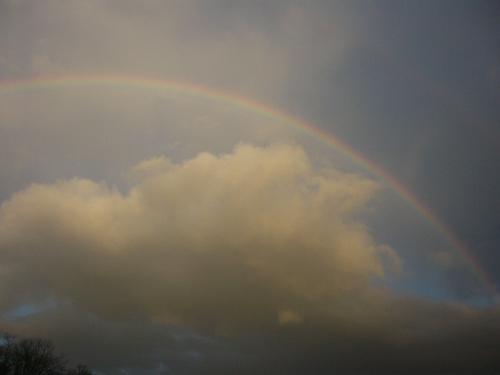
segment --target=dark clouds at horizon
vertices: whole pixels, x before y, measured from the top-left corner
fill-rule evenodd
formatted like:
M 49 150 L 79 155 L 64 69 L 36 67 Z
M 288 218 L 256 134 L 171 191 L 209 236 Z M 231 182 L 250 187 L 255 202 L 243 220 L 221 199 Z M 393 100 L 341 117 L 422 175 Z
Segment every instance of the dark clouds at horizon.
M 71 357 L 106 373 L 218 373 L 354 374 L 461 373 L 487 374 L 500 371 L 500 312 L 471 265 L 428 223 L 391 191 L 325 145 L 277 121 L 204 99 L 185 97 L 174 92 L 131 91 L 100 88 L 66 88 L 0 94 L 0 329 L 21 335 L 47 337 Z M 25 79 L 33 76 L 111 72 L 187 81 L 242 94 L 299 116 L 342 139 L 393 174 L 450 226 L 496 283 L 500 282 L 499 193 L 500 46 L 499 7 L 494 1 L 373 1 L 155 1 L 118 1 L 0 0 L 0 79 Z

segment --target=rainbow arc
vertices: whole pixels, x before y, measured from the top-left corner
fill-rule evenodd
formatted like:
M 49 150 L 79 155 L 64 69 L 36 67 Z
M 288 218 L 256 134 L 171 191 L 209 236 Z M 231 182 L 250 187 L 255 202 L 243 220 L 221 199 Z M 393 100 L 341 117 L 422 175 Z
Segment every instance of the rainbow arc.
M 127 89 L 136 88 L 173 91 L 180 94 L 201 97 L 224 102 L 240 109 L 253 112 L 269 118 L 283 122 L 301 129 L 321 141 L 329 144 L 346 157 L 374 175 L 388 186 L 436 229 L 448 242 L 455 249 L 466 259 L 483 283 L 492 293 L 495 298 L 499 300 L 496 289 L 496 285 L 491 276 L 485 271 L 469 248 L 458 237 L 447 224 L 440 219 L 435 213 L 406 186 L 399 181 L 380 165 L 371 160 L 342 140 L 311 123 L 254 99 L 214 88 L 192 83 L 140 76 L 105 74 L 88 74 L 84 75 L 71 75 L 43 76 L 32 78 L 0 81 L 0 93 L 49 88 L 59 88 L 105 86 L 115 87 Z

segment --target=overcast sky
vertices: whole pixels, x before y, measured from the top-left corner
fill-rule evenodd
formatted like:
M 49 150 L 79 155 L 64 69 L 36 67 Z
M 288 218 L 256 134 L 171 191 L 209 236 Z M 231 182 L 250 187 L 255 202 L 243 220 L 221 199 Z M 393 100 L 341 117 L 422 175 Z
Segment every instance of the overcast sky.
M 0 330 L 23 336 L 49 338 L 74 361 L 83 362 L 102 374 L 200 374 L 243 373 L 326 374 L 491 373 L 500 371 L 500 313 L 498 290 L 500 283 L 500 126 L 500 5 L 494 1 L 388 1 L 90 0 L 0 0 L 0 325 Z M 343 142 L 384 170 L 421 201 L 463 246 L 452 244 L 442 230 L 405 200 L 389 180 L 340 151 L 328 139 L 279 119 L 209 93 L 219 91 L 256 101 L 301 119 Z M 208 87 L 204 95 L 190 95 L 175 89 L 100 82 L 84 85 L 90 75 L 139 77 Z M 5 82 L 28 81 L 36 77 L 79 77 L 80 84 L 13 87 Z

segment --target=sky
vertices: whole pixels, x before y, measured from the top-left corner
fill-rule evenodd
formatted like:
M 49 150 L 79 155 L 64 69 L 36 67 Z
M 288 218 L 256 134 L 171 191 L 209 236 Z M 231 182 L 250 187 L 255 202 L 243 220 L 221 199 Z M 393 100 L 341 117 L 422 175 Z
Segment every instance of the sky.
M 422 374 L 491 374 L 500 372 L 500 173 L 500 5 L 495 1 L 373 1 L 107 0 L 0 0 L 0 331 L 22 336 L 48 338 L 72 361 L 86 363 L 98 374 Z

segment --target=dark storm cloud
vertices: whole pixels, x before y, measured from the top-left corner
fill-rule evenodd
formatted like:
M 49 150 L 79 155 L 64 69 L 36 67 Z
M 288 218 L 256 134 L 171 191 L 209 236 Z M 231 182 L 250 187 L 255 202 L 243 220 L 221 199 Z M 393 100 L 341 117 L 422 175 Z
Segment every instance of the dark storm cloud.
M 500 311 L 496 309 L 480 311 L 461 305 L 434 303 L 422 300 L 392 296 L 388 293 L 371 292 L 351 298 L 348 306 L 337 307 L 333 313 L 315 311 L 301 324 L 279 326 L 272 330 L 255 330 L 252 335 L 216 336 L 140 320 L 118 320 L 106 321 L 68 306 L 31 317 L 10 325 L 3 324 L 2 328 L 21 334 L 36 335 L 50 338 L 68 353 L 73 360 L 84 361 L 107 374 L 121 373 L 122 369 L 128 369 L 135 374 L 149 373 L 198 374 L 264 373 L 309 374 L 410 374 L 491 374 L 500 370 L 497 350 L 500 343 Z
M 499 282 L 500 261 L 497 250 L 500 246 L 498 234 L 500 209 L 498 168 L 500 135 L 498 126 L 500 94 L 497 70 L 500 60 L 499 26 L 497 21 L 500 14 L 499 4 L 489 1 L 425 1 L 413 2 L 379 1 L 375 2 L 352 2 L 351 11 L 363 16 L 362 36 L 339 64 L 333 64 L 293 77 L 297 82 L 292 86 L 302 88 L 294 92 L 295 104 L 330 131 L 340 136 L 371 159 L 378 161 L 412 190 L 452 227 L 476 256 L 479 263 Z M 323 94 L 311 95 L 310 82 L 316 93 Z

